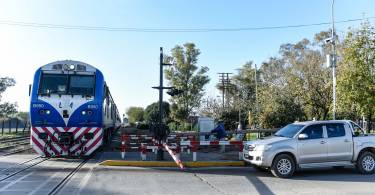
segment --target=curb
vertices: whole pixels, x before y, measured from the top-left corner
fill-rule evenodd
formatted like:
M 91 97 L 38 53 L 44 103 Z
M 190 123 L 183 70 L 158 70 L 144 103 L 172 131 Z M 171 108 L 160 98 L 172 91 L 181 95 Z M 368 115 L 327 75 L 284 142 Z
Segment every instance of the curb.
M 176 163 L 174 162 L 170 162 L 150 161 L 135 161 L 115 160 L 106 160 L 98 164 L 104 166 L 124 166 L 145 167 L 178 167 Z M 241 167 L 246 165 L 243 161 L 234 161 L 222 162 L 206 161 L 204 162 L 184 162 L 183 165 L 187 167 L 225 167 L 229 166 L 234 167 Z

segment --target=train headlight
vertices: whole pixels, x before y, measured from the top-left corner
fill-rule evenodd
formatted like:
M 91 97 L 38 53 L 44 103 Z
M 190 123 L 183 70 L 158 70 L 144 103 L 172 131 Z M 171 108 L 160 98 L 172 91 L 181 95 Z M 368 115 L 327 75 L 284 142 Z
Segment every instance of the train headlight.
M 47 115 L 51 114 L 51 111 L 49 110 L 45 110 L 45 112 Z
M 75 64 L 74 66 L 73 64 L 69 66 L 70 71 L 71 70 L 74 70 L 75 68 Z
M 81 113 L 82 115 L 86 115 L 86 111 L 84 109 Z
M 39 109 L 39 114 L 42 115 L 46 114 L 45 113 L 45 112 L 42 108 L 40 111 Z
M 88 110 L 87 113 L 88 115 L 92 115 L 92 111 L 90 110 Z

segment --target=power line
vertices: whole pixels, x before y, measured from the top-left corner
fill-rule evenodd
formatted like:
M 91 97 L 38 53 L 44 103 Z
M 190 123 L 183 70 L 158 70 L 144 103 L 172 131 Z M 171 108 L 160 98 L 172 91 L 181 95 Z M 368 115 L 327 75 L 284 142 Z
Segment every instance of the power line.
M 288 25 L 274 26 L 252 27 L 230 28 L 139 28 L 121 27 L 99 26 L 70 25 L 46 23 L 25 22 L 6 20 L 0 20 L 0 25 L 5 25 L 26 27 L 41 28 L 55 29 L 78 30 L 104 31 L 131 32 L 161 32 L 159 33 L 166 32 L 176 33 L 193 32 L 229 32 L 248 31 L 267 30 L 280 29 L 297 28 L 317 26 L 328 25 L 330 24 L 330 22 L 312 23 L 308 24 Z M 360 21 L 365 20 L 374 19 L 375 17 L 369 17 L 365 18 L 361 18 L 336 21 L 335 23 L 346 23 Z

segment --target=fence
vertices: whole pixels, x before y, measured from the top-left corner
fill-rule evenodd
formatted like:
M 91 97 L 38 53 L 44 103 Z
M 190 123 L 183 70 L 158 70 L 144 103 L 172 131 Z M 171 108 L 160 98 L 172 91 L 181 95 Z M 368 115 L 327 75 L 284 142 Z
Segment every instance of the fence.
M 4 133 L 12 134 L 13 133 L 17 134 L 20 133 L 24 134 L 29 132 L 30 130 L 30 128 L 29 121 L 27 121 L 17 118 L 10 118 L 6 119 L 0 120 L 1 130 L 1 135 L 4 135 Z

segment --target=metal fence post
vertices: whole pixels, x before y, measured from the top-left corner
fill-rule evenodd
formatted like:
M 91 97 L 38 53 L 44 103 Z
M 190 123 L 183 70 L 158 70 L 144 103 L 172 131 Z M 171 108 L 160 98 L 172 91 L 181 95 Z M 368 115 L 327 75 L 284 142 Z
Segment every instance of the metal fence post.
M 27 124 L 27 119 L 24 123 L 24 127 L 22 131 L 22 135 L 23 133 L 24 135 L 25 131 Z
M 16 135 L 18 132 L 19 119 L 17 118 L 16 118 Z
M 9 126 L 9 135 L 11 132 L 11 119 L 10 117 L 8 122 Z
M 2 136 L 4 133 L 4 127 L 5 123 L 4 125 L 5 121 L 4 119 L 2 122 Z

